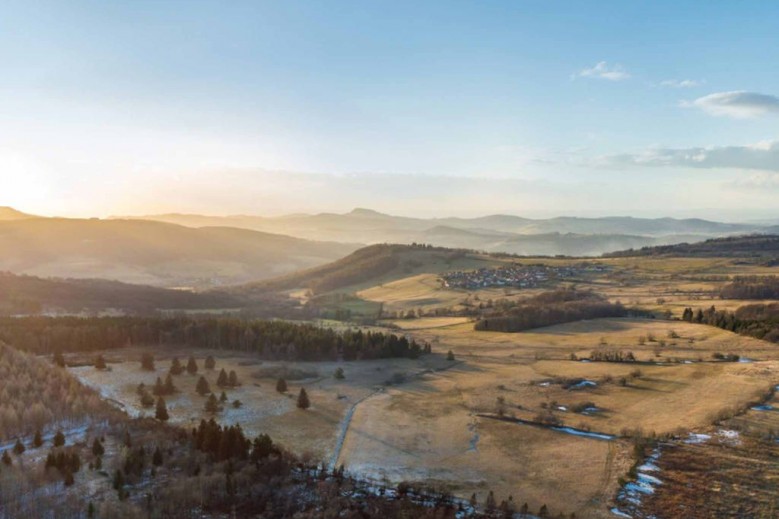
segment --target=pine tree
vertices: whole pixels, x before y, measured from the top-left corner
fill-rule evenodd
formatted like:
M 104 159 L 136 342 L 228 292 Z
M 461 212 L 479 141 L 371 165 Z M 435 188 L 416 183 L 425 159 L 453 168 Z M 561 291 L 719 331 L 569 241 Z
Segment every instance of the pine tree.
M 453 354 L 452 350 L 449 350 L 447 354 L 447 360 L 450 361 L 454 361 L 455 359 L 454 352 Z
M 158 397 L 156 405 L 155 418 L 162 421 L 167 421 L 169 418 L 169 416 L 164 398 L 162 396 Z
M 297 407 L 304 410 L 308 409 L 310 406 L 310 401 L 307 393 L 304 388 L 301 388 L 297 401 Z
M 342 380 L 346 377 L 345 376 L 343 368 L 339 367 L 335 370 L 334 374 L 334 378 L 338 380 Z
M 495 510 L 496 506 L 496 502 L 494 494 L 492 490 L 490 490 L 490 491 L 485 502 L 485 509 L 489 512 L 491 512 Z
M 170 370 L 170 374 L 175 375 L 179 375 L 183 373 L 184 369 L 179 360 L 177 357 L 174 357 L 171 364 Z
M 288 389 L 286 381 L 283 378 L 279 378 L 276 385 L 276 391 L 280 393 L 285 393 Z
M 12 460 L 7 450 L 5 451 L 4 451 L 1 459 L 3 464 L 8 465 L 8 466 L 12 465 Z
M 163 388 L 164 392 L 164 394 L 169 395 L 171 395 L 176 392 L 176 389 L 174 384 L 172 375 L 169 373 L 166 378 Z
M 228 385 L 231 387 L 237 387 L 239 384 L 236 372 L 232 369 L 229 374 L 228 381 Z
M 547 505 L 545 504 L 543 504 L 539 510 L 539 517 L 543 518 L 547 518 L 549 516 L 548 511 Z
M 105 360 L 102 355 L 98 355 L 96 358 L 95 363 L 95 368 L 101 370 L 105 370 L 107 367 Z
M 21 441 L 20 439 L 17 439 L 13 449 L 14 454 L 19 455 L 20 455 L 25 452 L 26 449 L 24 445 Z
M 155 398 L 144 389 L 140 396 L 140 402 L 143 408 L 147 408 L 152 407 L 155 403 Z
M 211 370 L 215 369 L 215 360 L 212 355 L 211 357 L 210 354 L 205 360 L 205 367 L 207 370 Z
M 197 393 L 203 396 L 211 392 L 210 386 L 208 382 L 202 375 L 197 382 L 196 389 Z
M 212 393 L 207 400 L 205 404 L 205 411 L 211 413 L 215 413 L 219 411 L 219 405 L 217 400 L 214 394 Z
M 226 371 L 222 367 L 218 376 L 216 384 L 220 387 L 224 387 L 228 385 L 228 377 Z
M 228 398 L 225 392 L 223 391 L 222 391 L 219 399 L 221 403 L 224 403 L 228 401 Z
M 152 391 L 155 396 L 161 396 L 165 394 L 165 390 L 164 386 L 160 377 L 157 377 L 155 385 Z
M 33 439 L 33 443 L 32 444 L 34 448 L 38 448 L 42 446 L 43 444 L 42 434 L 40 430 L 41 429 L 37 429 Z
M 65 443 L 65 437 L 62 431 L 57 431 L 57 432 L 53 438 L 53 443 L 54 447 L 59 447 L 64 445 Z
M 187 367 L 187 372 L 192 375 L 196 374 L 198 371 L 198 367 L 195 358 L 191 355 L 188 360 Z
M 154 360 L 154 356 L 150 353 L 143 353 L 141 357 L 141 366 L 143 370 L 150 371 L 155 371 Z

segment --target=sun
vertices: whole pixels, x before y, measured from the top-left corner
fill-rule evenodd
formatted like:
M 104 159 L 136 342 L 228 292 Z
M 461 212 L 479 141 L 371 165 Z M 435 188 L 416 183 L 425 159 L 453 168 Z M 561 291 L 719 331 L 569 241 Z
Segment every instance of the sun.
M 46 172 L 40 162 L 31 157 L 12 149 L 6 148 L 0 148 L 0 205 L 10 206 L 18 209 L 27 210 L 45 204 L 49 192 Z

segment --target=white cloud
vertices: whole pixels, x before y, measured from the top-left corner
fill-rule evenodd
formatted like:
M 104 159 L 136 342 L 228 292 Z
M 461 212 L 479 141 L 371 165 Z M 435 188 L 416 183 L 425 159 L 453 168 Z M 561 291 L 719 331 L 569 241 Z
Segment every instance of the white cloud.
M 691 101 L 683 101 L 681 106 L 698 108 L 711 115 L 718 116 L 726 116 L 736 118 L 750 118 L 773 113 L 779 113 L 779 97 L 765 94 L 743 91 L 730 91 L 710 94 Z
M 773 140 L 749 145 L 687 148 L 680 149 L 664 148 L 650 149 L 639 153 L 612 155 L 599 158 L 594 161 L 594 165 L 614 167 L 636 166 L 657 167 L 681 167 L 711 169 L 719 168 L 770 171 L 779 172 L 779 140 Z
M 685 79 L 681 80 L 675 79 L 670 79 L 659 82 L 660 87 L 675 88 L 691 88 L 700 86 L 706 82 L 702 80 L 697 80 Z
M 610 67 L 606 61 L 602 61 L 590 68 L 586 68 L 573 75 L 573 78 L 579 77 L 605 79 L 612 81 L 619 81 L 629 79 L 631 76 L 621 65 L 617 64 L 611 66 Z

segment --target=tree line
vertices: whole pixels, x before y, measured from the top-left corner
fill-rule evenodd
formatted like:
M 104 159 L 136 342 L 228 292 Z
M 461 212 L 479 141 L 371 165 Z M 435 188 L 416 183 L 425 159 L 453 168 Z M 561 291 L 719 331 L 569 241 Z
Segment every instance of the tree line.
M 103 317 L 87 318 L 65 317 L 28 317 L 24 318 L 0 318 L 0 339 L 17 348 L 40 354 L 102 350 L 134 345 L 165 346 L 183 346 L 224 350 L 235 350 L 254 353 L 267 360 L 312 361 L 354 360 L 399 357 L 414 358 L 430 351 L 429 344 L 422 345 L 403 336 L 387 333 L 351 329 L 340 331 L 305 323 L 297 323 L 275 320 L 244 320 L 232 318 L 216 318 L 200 319 L 184 317 L 159 318 L 147 317 Z
M 580 291 L 573 289 L 561 289 L 541 294 L 519 302 L 514 306 L 507 306 L 481 317 L 474 325 L 475 331 L 487 331 L 516 332 L 541 327 L 587 319 L 628 316 L 628 311 L 619 302 L 612 303 L 602 296 L 590 291 Z
M 722 287 L 720 291 L 720 296 L 724 299 L 779 299 L 779 277 L 775 276 L 738 276 L 731 282 Z
M 779 342 L 779 302 L 770 304 L 755 304 L 742 306 L 735 311 L 717 310 L 714 305 L 705 309 L 699 308 L 694 311 L 690 306 L 683 311 L 682 320 L 693 323 L 707 324 L 737 333 L 773 342 Z

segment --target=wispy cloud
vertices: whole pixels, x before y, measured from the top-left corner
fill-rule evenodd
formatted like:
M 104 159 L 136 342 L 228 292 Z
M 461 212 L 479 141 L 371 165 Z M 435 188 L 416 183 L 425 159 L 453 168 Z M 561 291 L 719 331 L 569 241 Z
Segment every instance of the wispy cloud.
M 697 108 L 711 115 L 738 118 L 751 118 L 773 113 L 779 113 L 779 97 L 771 95 L 744 91 L 730 91 L 710 94 L 691 101 L 683 101 L 681 106 Z
M 685 88 L 692 88 L 700 86 L 706 83 L 704 80 L 699 80 L 685 79 L 681 80 L 677 79 L 667 79 L 669 80 L 664 80 L 659 83 L 660 87 L 684 89 Z
M 573 75 L 572 78 L 582 77 L 583 78 L 591 78 L 604 79 L 612 81 L 619 81 L 629 79 L 631 76 L 620 64 L 610 65 L 605 61 L 600 61 L 593 67 L 583 69 Z
M 639 153 L 611 155 L 599 158 L 593 161 L 594 165 L 610 167 L 640 166 L 647 167 L 679 167 L 713 169 L 720 168 L 770 171 L 779 172 L 779 140 L 772 140 L 749 145 L 687 148 L 678 149 L 668 148 L 649 149 Z

